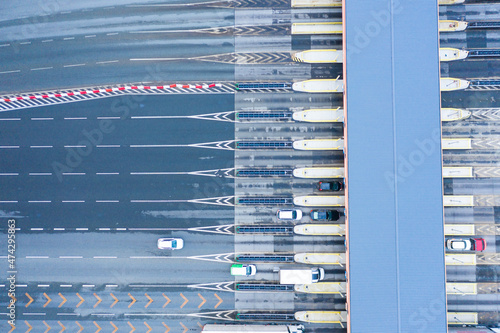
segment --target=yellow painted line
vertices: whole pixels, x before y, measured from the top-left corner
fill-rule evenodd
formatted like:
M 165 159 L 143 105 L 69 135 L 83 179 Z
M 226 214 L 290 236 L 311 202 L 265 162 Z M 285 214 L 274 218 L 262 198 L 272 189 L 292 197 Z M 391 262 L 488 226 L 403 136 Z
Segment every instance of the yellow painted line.
M 215 292 L 214 295 L 219 301 L 214 307 L 215 310 L 220 304 L 222 304 L 223 301 L 222 298 L 220 298 Z
M 180 324 L 184 329 L 183 333 L 185 333 L 189 330 L 188 329 L 181 321 Z
M 164 303 L 163 308 L 171 302 L 171 300 L 163 293 L 162 292 L 163 297 L 167 300 L 165 304 Z
M 77 333 L 78 333 L 82 332 L 84 328 L 83 329 L 83 325 L 82 327 L 78 322 L 79 321 L 75 321 L 75 322 L 80 329 L 79 330 Z
M 443 178 L 472 178 L 473 176 L 473 167 L 444 167 L 442 168 L 443 174 Z
M 447 253 L 445 256 L 445 264 L 448 265 L 476 265 L 476 255 L 474 254 L 455 254 Z
M 65 327 L 59 320 L 58 323 L 62 328 L 60 332 L 58 333 L 60 333 L 64 332 L 66 328 Z
M 76 293 L 76 294 L 80 299 L 81 300 L 76 306 L 77 309 L 84 301 L 84 299 L 78 294 L 80 293 Z
M 206 299 L 204 298 L 203 297 L 199 292 L 198 295 L 202 300 L 203 301 L 199 304 L 198 308 L 201 308 L 204 303 L 206 303 Z
M 473 224 L 445 224 L 444 227 L 445 235 L 452 236 L 460 236 L 471 235 L 475 235 L 475 225 Z
M 102 301 L 102 300 L 96 293 L 92 294 L 95 296 L 98 301 L 97 301 L 93 307 L 96 308 Z
M 67 299 L 60 293 L 57 294 L 62 298 L 62 302 L 60 303 L 58 307 L 60 308 L 65 302 L 66 304 Z
M 149 330 L 145 333 L 149 333 L 153 330 L 152 329 L 147 323 L 148 322 L 144 322 L 144 324 L 148 329 Z
M 447 294 L 470 295 L 476 295 L 477 293 L 477 283 L 446 283 L 446 286 Z
M 180 295 L 184 300 L 184 301 L 180 307 L 181 308 L 183 308 L 189 301 L 181 292 Z
M 29 298 L 29 302 L 24 306 L 27 307 L 35 300 L 27 293 L 24 294 Z
M 112 322 L 110 321 L 111 326 L 113 326 L 114 330 L 113 329 L 112 333 L 116 333 L 118 331 L 118 327 Z
M 51 329 L 51 328 L 44 320 L 43 323 L 47 328 L 44 333 L 46 333 L 50 331 Z
M 94 324 L 97 328 L 98 329 L 94 332 L 97 333 L 101 331 L 101 327 L 94 321 L 93 322 Z
M 129 292 L 128 295 L 132 300 L 132 301 L 128 306 L 129 309 L 136 301 L 136 300 Z
M 149 301 L 145 306 L 146 309 L 153 301 L 154 300 L 150 297 L 149 296 L 146 292 L 145 295 L 149 300 Z
M 44 309 L 51 301 L 50 297 L 45 293 L 42 294 L 47 298 L 47 302 L 43 305 Z
M 167 325 L 163 322 L 162 323 L 166 329 L 165 333 L 168 333 L 170 330 L 169 326 Z
M 197 322 L 198 326 L 201 328 L 203 328 L 203 325 L 199 322 Z
M 470 195 L 444 195 L 443 198 L 443 205 L 446 207 L 465 207 L 470 206 L 470 207 L 474 206 L 474 196 Z
M 129 322 L 127 322 L 129 326 L 130 326 L 132 330 L 129 332 L 131 333 L 135 331 L 136 330 L 134 326 L 128 321 Z
M 28 333 L 32 330 L 32 326 L 26 321 L 24 321 L 25 323 L 28 327 L 28 330 L 24 333 Z
M 115 300 L 114 301 L 110 306 L 111 309 L 118 301 L 118 299 L 111 293 L 110 292 L 111 297 Z
M 13 332 L 16 328 L 16 326 L 11 324 L 10 322 L 9 325 L 11 326 L 11 330 L 7 333 L 9 333 Z

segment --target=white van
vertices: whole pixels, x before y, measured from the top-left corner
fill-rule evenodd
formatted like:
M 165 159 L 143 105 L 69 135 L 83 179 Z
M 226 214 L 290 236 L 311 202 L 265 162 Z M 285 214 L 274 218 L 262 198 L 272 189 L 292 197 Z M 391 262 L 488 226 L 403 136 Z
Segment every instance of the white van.
M 257 270 L 255 265 L 248 264 L 250 265 L 244 264 L 233 264 L 231 267 L 231 275 L 236 276 L 248 276 L 255 275 Z
M 277 213 L 277 219 L 280 220 L 301 220 L 302 216 L 303 218 L 303 213 L 301 210 L 297 209 L 292 209 L 290 210 L 278 210 Z

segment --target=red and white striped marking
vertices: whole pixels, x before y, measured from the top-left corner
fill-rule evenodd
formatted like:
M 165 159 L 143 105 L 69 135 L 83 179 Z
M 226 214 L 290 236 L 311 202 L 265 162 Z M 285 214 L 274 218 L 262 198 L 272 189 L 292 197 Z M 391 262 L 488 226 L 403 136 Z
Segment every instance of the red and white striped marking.
M 146 86 L 142 85 L 130 86 L 124 86 L 104 89 L 86 90 L 81 90 L 73 92 L 58 93 L 37 95 L 18 96 L 13 98 L 4 98 L 0 99 L 0 101 L 6 102 L 10 102 L 18 100 L 25 100 L 42 99 L 62 97 L 66 97 L 78 95 L 98 94 L 107 92 L 111 92 L 133 90 L 150 90 L 148 89 L 166 90 L 175 88 L 190 89 L 208 89 L 216 87 L 221 87 L 222 85 L 217 83 L 205 84 L 180 84 L 176 83 L 178 84 L 174 84 L 159 86 Z

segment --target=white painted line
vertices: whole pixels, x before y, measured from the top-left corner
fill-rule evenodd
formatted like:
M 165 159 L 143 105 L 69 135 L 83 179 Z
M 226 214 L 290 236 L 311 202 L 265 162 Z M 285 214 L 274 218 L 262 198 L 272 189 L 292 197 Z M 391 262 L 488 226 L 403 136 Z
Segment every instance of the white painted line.
M 84 145 L 68 145 L 64 146 L 64 148 L 85 148 L 88 146 Z
M 114 60 L 110 61 L 104 61 L 96 62 L 96 64 L 102 64 L 115 63 L 120 61 L 118 60 Z
M 44 201 L 42 200 L 38 201 L 34 200 L 31 200 L 27 202 L 30 203 L 51 203 L 51 201 L 49 200 Z
M 23 315 L 46 315 L 46 313 L 23 313 Z
M 4 284 L 0 284 L 0 288 L 2 288 L 6 286 Z
M 89 229 L 87 228 L 77 228 L 74 230 L 79 231 L 86 231 Z
M 21 118 L 0 118 L 0 121 L 17 121 L 21 120 Z
M 73 67 L 85 66 L 86 65 L 84 62 L 83 64 L 79 64 L 65 65 L 63 66 L 64 68 Z
M 52 120 L 55 118 L 47 117 L 38 118 L 34 117 L 30 119 L 36 121 Z
M 115 256 L 95 256 L 92 258 L 97 259 L 117 259 L 117 257 Z
M 112 230 L 109 228 L 98 228 L 98 230 L 107 231 Z
M 31 228 L 32 231 L 40 231 L 44 230 L 44 228 Z
M 46 256 L 26 256 L 26 259 L 47 259 L 50 257 Z
M 19 146 L 0 146 L 0 149 L 8 149 L 19 148 Z
M 119 119 L 122 117 L 116 117 L 110 116 L 108 117 L 97 117 L 98 121 L 100 119 Z
M 65 117 L 64 120 L 85 120 L 88 118 L 86 117 Z
M 60 285 L 60 287 L 72 287 L 71 283 L 70 285 Z
M 117 287 L 119 286 L 115 284 L 113 285 L 106 285 L 106 287 L 112 288 Z
M 97 36 L 95 35 L 89 35 L 85 36 L 85 38 L 93 38 Z
M 117 203 L 120 201 L 118 200 L 96 200 L 96 203 Z
M 185 145 L 130 145 L 131 148 L 158 148 L 175 147 L 185 147 Z
M 67 14 L 71 13 L 71 11 L 61 11 L 60 14 Z
M 53 146 L 30 146 L 30 148 L 53 148 Z
M 9 44 L 4 44 L 0 45 L 0 47 L 6 47 L 11 45 Z
M 64 228 L 55 228 L 52 230 L 57 231 L 63 231 L 66 229 Z
M 60 259 L 79 259 L 83 258 L 83 256 L 59 256 Z
M 107 313 L 98 313 L 94 314 L 90 314 L 93 316 L 115 316 L 115 314 Z
M 116 228 L 117 231 L 125 231 L 128 229 L 124 228 Z
M 64 316 L 62 315 L 69 316 L 76 316 L 80 314 L 72 313 L 57 313 L 57 315 Z
M 6 71 L 0 72 L 0 74 L 16 73 L 20 72 L 20 70 L 13 70 L 11 71 Z
M 43 67 L 41 68 L 32 68 L 31 71 L 35 71 L 44 70 L 53 69 L 53 67 Z
M 120 148 L 120 145 L 96 145 L 97 148 Z
M 51 173 L 29 173 L 30 176 L 50 176 L 53 174 Z
M 29 41 L 28 42 L 24 42 L 18 43 L 21 45 L 27 45 L 32 43 Z
M 18 201 L 0 201 L 0 203 L 18 203 Z
M 65 41 L 68 40 L 73 40 L 76 38 L 74 37 L 67 37 L 62 39 Z
M 62 203 L 85 203 L 85 201 L 83 200 L 62 200 Z
M 50 285 L 43 284 L 39 284 L 38 287 L 50 287 Z
M 17 176 L 20 174 L 16 173 L 0 173 L 0 176 Z
M 106 35 L 110 36 L 113 35 L 118 35 L 118 33 L 107 33 Z
M 82 285 L 82 287 L 95 287 L 95 285 Z
M 96 175 L 119 175 L 119 173 L 117 172 L 111 172 L 107 173 L 96 173 Z
M 16 284 L 16 287 L 27 287 L 27 285 L 25 284 Z
M 62 175 L 85 175 L 85 173 L 71 173 L 67 172 L 69 173 L 62 173 Z
M 43 40 L 42 43 L 52 42 L 53 40 L 54 39 L 50 39 L 46 40 Z

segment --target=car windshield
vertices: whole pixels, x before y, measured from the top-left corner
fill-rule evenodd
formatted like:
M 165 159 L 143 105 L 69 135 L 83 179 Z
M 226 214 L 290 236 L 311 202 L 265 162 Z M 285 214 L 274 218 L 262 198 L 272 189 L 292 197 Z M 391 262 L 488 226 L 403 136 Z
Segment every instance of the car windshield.
M 252 267 L 248 266 L 246 268 L 246 273 L 247 275 L 251 275 L 251 268 Z
M 173 248 L 177 247 L 177 241 L 176 240 L 172 240 L 171 245 Z

